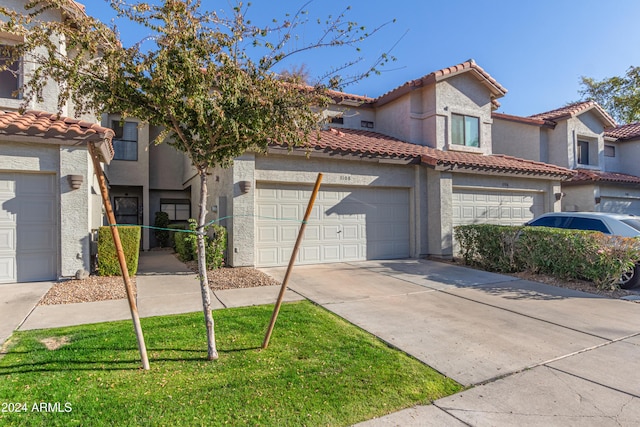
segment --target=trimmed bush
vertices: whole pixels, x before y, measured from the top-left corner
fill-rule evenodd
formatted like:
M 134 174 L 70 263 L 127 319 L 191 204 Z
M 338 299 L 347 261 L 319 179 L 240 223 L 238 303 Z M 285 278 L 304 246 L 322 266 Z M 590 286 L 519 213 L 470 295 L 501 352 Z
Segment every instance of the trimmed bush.
M 160 247 L 169 247 L 170 232 L 167 229 L 170 223 L 168 213 L 159 211 L 155 213 L 154 227 L 162 228 L 165 230 L 159 229 L 154 229 L 154 235 Z
M 175 236 L 179 234 L 181 234 L 181 232 L 169 231 L 169 237 L 167 247 L 172 247 L 175 251 L 176 247 Z M 172 230 L 184 230 L 186 227 L 186 225 L 181 223 L 179 224 L 170 224 L 166 227 Z
M 216 269 L 223 266 L 226 252 L 227 242 L 227 232 L 225 228 L 219 225 L 216 224 L 206 227 L 205 232 L 211 231 L 211 235 L 207 235 L 205 239 L 205 248 L 207 269 Z M 175 233 L 175 249 L 182 261 L 189 261 L 197 259 L 197 236 L 195 232 L 197 226 L 195 219 L 189 219 L 189 230 L 194 231 L 193 233 L 185 233 L 181 232 Z
M 455 227 L 454 236 L 460 247 L 460 254 L 465 264 L 479 267 L 488 271 L 505 272 L 528 271 L 545 274 L 564 279 L 582 279 L 591 281 L 600 288 L 616 288 L 622 274 L 632 268 L 640 258 L 640 239 L 606 235 L 595 231 L 570 230 L 544 227 L 515 227 L 480 224 Z
M 113 240 L 111 231 L 109 226 L 101 226 L 98 231 L 98 251 L 97 255 L 98 261 L 98 275 L 103 276 L 120 276 L 121 272 L 119 263 Z M 131 277 L 137 272 L 141 234 L 141 228 L 138 226 L 120 226 L 118 229 L 127 265 L 127 269 Z

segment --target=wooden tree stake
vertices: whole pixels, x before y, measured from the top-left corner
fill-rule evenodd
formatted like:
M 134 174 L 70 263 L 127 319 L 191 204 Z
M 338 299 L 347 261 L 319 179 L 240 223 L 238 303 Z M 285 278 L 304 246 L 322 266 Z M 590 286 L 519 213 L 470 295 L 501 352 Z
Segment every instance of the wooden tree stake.
M 263 350 L 268 347 L 269 341 L 279 313 L 280 308 L 287 286 L 288 281 L 306 228 L 307 222 L 310 216 L 323 177 L 322 173 L 318 173 L 317 179 L 302 223 L 299 232 L 287 269 L 274 309 L 262 346 Z
M 114 226 L 110 226 L 114 243 L 117 253 L 126 291 L 136 335 L 143 368 L 146 370 L 150 369 L 144 338 L 140 322 L 135 296 L 131 284 L 131 280 L 128 271 L 125 257 L 119 234 L 118 228 Z M 115 216 L 110 201 L 105 178 L 98 158 L 95 152 L 95 147 L 89 142 L 88 147 L 93 162 L 94 172 L 98 180 L 99 185 L 104 207 L 106 212 L 108 223 L 112 225 L 116 224 Z

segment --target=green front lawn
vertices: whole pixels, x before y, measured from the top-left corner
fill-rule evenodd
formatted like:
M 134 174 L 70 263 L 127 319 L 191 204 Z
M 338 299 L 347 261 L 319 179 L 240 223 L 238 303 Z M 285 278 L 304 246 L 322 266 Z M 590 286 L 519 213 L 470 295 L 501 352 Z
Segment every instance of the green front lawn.
M 218 310 L 214 314 L 220 360 L 206 362 L 206 337 L 201 313 L 141 319 L 151 365 L 151 371 L 141 371 L 135 335 L 130 321 L 14 333 L 8 354 L 0 360 L 0 425 L 83 425 L 87 426 L 204 425 L 347 425 L 418 404 L 423 404 L 461 390 L 460 385 L 328 312 L 307 302 L 283 304 L 268 350 L 259 349 L 273 306 Z

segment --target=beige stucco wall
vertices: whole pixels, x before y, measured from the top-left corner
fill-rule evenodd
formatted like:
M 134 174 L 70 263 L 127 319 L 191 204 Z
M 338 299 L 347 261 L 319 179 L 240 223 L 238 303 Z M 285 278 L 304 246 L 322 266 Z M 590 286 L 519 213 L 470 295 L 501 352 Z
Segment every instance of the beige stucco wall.
M 582 211 L 591 212 L 596 210 L 595 197 L 599 197 L 599 188 L 592 184 L 587 184 L 583 185 L 578 185 L 564 186 L 562 190 L 564 194 L 562 201 L 562 211 Z
M 638 160 L 640 157 L 640 139 L 637 139 L 611 144 L 615 146 L 616 152 L 616 157 L 614 158 L 605 157 L 606 166 L 608 171 L 616 172 L 640 176 L 640 164 Z
M 547 133 L 542 130 L 540 126 L 494 118 L 492 133 L 492 141 L 493 145 L 492 149 L 494 154 L 503 154 L 535 161 L 540 161 L 545 162 L 546 147 L 543 146 L 544 142 L 543 136 Z

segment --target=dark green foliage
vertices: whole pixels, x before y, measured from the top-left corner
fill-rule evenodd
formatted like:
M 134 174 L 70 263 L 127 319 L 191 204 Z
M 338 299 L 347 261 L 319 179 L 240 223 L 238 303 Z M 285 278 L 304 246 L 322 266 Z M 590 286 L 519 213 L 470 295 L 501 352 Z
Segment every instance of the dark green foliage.
M 181 232 L 169 231 L 169 237 L 167 247 L 172 247 L 175 251 L 176 247 L 175 236 Z M 171 224 L 166 227 L 172 230 L 183 230 L 186 228 L 185 224 Z
M 110 228 L 109 226 L 101 226 L 98 232 L 98 275 L 103 276 L 117 276 L 121 275 L 121 271 Z M 127 269 L 131 277 L 137 272 L 141 234 L 141 228 L 138 226 L 120 226 L 118 229 L 127 264 Z
M 225 228 L 219 225 L 215 224 L 206 228 L 205 232 L 211 231 L 211 236 L 208 235 L 205 241 L 206 264 L 208 269 L 216 269 L 223 266 L 226 252 L 227 242 L 227 232 Z M 181 260 L 185 261 L 189 261 L 197 259 L 197 233 L 185 233 L 177 232 L 175 236 L 175 248 Z M 196 230 L 196 221 L 190 218 L 189 223 L 189 228 L 192 232 Z
M 170 223 L 168 214 L 165 212 L 156 212 L 155 217 L 154 226 L 161 229 L 155 229 L 154 232 L 155 237 L 160 247 L 168 247 L 169 245 L 170 232 L 164 229 L 168 228 Z
M 600 288 L 615 288 L 622 273 L 630 269 L 640 258 L 640 239 L 606 235 L 593 231 L 570 230 L 542 227 L 515 227 L 480 224 L 455 227 L 455 238 L 460 247 L 460 253 L 465 264 L 476 266 L 490 271 L 505 272 L 528 271 L 550 275 L 564 279 L 582 279 L 592 281 Z

